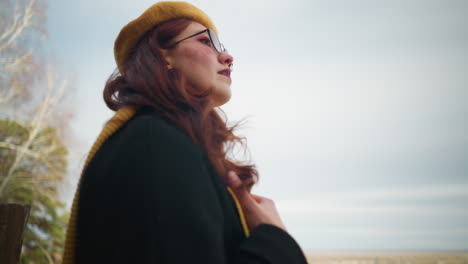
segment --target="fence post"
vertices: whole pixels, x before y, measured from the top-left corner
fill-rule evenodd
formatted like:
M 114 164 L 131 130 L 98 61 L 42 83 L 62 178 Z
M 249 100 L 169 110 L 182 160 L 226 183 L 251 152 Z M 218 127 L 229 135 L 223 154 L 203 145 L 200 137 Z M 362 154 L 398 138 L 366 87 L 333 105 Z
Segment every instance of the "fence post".
M 23 235 L 29 215 L 30 207 L 29 205 L 15 204 L 0 204 L 0 263 L 5 264 L 18 264 L 23 240 Z

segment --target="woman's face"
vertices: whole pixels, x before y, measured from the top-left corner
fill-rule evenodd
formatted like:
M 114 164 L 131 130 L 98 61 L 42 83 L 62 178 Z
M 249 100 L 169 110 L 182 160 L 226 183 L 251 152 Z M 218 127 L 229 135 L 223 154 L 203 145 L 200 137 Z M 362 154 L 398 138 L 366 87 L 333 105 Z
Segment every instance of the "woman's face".
M 174 69 L 181 73 L 188 81 L 193 86 L 201 90 L 212 89 L 212 97 L 216 106 L 220 106 L 230 100 L 231 94 L 230 86 L 231 84 L 230 70 L 229 69 L 233 61 L 233 57 L 225 52 L 218 53 L 211 42 L 207 31 L 203 33 L 182 41 L 173 48 L 166 50 L 162 50 L 169 69 Z M 191 22 L 187 28 L 174 38 L 173 42 L 180 40 L 206 29 L 206 27 L 196 22 Z

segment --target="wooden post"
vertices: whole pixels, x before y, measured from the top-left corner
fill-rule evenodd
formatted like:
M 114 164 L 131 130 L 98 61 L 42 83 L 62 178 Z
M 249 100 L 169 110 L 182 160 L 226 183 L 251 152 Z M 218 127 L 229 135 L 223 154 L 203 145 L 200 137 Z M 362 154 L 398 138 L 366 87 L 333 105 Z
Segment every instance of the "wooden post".
M 23 235 L 29 215 L 30 207 L 29 205 L 15 204 L 0 204 L 0 263 L 5 264 L 18 264 L 23 240 Z

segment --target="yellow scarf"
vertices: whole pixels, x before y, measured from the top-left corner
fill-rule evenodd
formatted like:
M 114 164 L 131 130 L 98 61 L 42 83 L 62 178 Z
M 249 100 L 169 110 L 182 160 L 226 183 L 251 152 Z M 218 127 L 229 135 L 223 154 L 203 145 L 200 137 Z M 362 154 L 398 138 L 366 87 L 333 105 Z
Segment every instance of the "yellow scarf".
M 103 129 L 93 145 L 88 155 L 83 168 L 74 198 L 71 210 L 71 214 L 68 227 L 64 249 L 63 264 L 73 264 L 75 259 L 76 231 L 78 204 L 81 180 L 84 172 L 90 161 L 106 140 L 129 120 L 130 120 L 137 110 L 129 105 L 118 110 L 116 113 Z M 249 237 L 250 234 L 242 208 L 239 201 L 235 195 L 231 188 L 227 187 L 228 190 L 235 202 L 245 236 Z

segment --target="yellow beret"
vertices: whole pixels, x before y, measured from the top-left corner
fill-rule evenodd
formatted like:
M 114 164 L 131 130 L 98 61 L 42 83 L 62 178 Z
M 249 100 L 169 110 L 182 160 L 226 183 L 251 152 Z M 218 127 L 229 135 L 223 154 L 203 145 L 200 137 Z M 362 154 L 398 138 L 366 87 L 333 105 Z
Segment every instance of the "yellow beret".
M 124 68 L 124 64 L 132 50 L 139 40 L 145 33 L 156 25 L 169 20 L 177 18 L 187 18 L 214 30 L 216 34 L 218 34 L 214 25 L 210 18 L 204 12 L 193 5 L 186 2 L 178 1 L 161 1 L 148 8 L 145 12 L 122 28 L 114 44 L 114 54 L 116 62 L 120 72 L 123 73 Z

